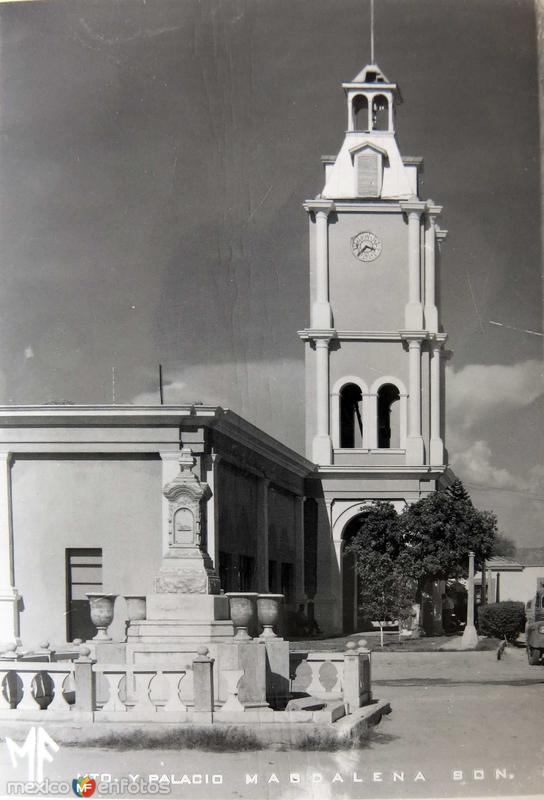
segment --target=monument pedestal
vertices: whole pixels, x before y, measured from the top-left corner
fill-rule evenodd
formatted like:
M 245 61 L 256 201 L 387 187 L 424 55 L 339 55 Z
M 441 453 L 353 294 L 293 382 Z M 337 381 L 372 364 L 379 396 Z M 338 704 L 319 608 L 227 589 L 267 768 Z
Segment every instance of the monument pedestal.
M 144 644 L 149 645 L 159 643 L 173 645 L 177 642 L 185 644 L 190 643 L 195 644 L 195 655 L 197 646 L 216 641 L 230 641 L 234 635 L 234 628 L 229 616 L 228 598 L 223 595 L 154 593 L 147 596 L 147 608 L 146 619 L 131 622 L 127 631 L 127 644 Z

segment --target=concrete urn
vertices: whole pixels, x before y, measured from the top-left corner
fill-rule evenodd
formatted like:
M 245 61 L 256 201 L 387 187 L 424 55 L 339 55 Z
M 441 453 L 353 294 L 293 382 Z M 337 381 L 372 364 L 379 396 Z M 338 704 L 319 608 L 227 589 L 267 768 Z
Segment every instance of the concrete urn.
M 230 612 L 231 619 L 236 630 L 234 639 L 241 640 L 249 640 L 251 637 L 248 632 L 248 627 L 254 614 L 255 601 L 257 597 L 257 593 L 236 592 L 228 592 L 227 597 L 229 598 Z
M 274 631 L 274 626 L 278 623 L 280 611 L 280 605 L 283 600 L 283 594 L 260 594 L 257 599 L 258 622 L 263 626 L 263 631 L 260 635 L 260 639 L 273 638 L 277 638 L 277 634 Z
M 137 621 L 146 619 L 146 596 L 138 595 L 124 595 L 127 609 L 127 617 L 129 622 Z
M 86 593 L 90 604 L 90 614 L 91 620 L 97 629 L 97 633 L 93 640 L 101 641 L 109 641 L 112 639 L 107 634 L 107 629 L 113 620 L 115 599 L 117 598 L 117 594 L 107 594 L 106 593 Z

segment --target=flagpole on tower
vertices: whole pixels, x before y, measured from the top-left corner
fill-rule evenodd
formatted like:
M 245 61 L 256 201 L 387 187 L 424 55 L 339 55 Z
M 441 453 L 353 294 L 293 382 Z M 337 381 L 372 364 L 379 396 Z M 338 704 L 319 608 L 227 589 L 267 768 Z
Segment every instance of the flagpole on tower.
M 370 20 L 371 38 L 370 42 L 371 46 L 371 56 L 370 63 L 373 64 L 375 63 L 374 52 L 374 0 L 370 0 Z

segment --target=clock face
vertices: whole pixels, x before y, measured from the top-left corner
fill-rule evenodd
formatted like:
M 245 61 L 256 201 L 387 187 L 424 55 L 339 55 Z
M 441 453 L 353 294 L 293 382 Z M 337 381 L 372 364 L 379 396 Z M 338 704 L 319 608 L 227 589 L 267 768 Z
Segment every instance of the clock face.
M 352 250 L 353 256 L 360 260 L 367 262 L 375 260 L 380 256 L 382 249 L 382 244 L 379 238 L 373 233 L 369 231 L 363 231 L 354 236 L 351 241 Z

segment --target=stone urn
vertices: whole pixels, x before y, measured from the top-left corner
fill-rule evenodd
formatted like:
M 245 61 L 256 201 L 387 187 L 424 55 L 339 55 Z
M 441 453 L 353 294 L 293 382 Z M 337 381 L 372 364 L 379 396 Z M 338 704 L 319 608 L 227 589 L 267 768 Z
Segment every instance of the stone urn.
M 248 632 L 248 627 L 254 615 L 255 601 L 258 597 L 257 593 L 237 592 L 228 592 L 227 597 L 229 598 L 230 612 L 231 619 L 236 630 L 235 637 L 236 640 L 249 640 L 252 638 Z
M 108 594 L 101 592 L 93 592 L 91 593 L 86 593 L 90 604 L 90 614 L 91 620 L 97 629 L 97 633 L 93 640 L 98 641 L 111 641 L 111 637 L 107 636 L 107 629 L 113 620 L 114 612 L 114 604 L 117 594 Z
M 280 606 L 283 599 L 283 594 L 259 594 L 257 600 L 258 620 L 263 627 L 263 631 L 260 635 L 260 639 L 277 638 L 277 634 L 274 631 L 274 626 L 278 623 L 280 611 Z
M 138 595 L 125 595 L 124 597 L 126 602 L 127 612 L 127 617 L 129 622 L 137 621 L 146 619 L 146 596 Z

